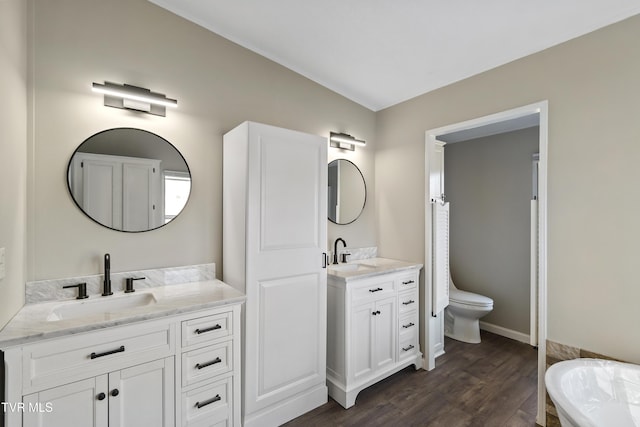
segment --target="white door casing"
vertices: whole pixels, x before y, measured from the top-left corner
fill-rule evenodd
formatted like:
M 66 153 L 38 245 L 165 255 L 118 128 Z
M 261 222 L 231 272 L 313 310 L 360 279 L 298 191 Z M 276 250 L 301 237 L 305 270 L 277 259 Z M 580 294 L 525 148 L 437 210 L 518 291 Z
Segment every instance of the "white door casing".
M 541 425 L 545 426 L 545 392 L 544 377 L 546 366 L 547 278 L 547 176 L 548 154 L 548 101 L 543 101 L 513 109 L 427 131 L 425 143 L 425 186 L 427 190 L 425 196 L 426 207 L 425 212 L 425 266 L 432 265 L 432 253 L 430 249 L 432 234 L 432 213 L 428 205 L 431 203 L 431 194 L 434 184 L 432 180 L 437 178 L 437 174 L 432 170 L 434 153 L 436 149 L 438 136 L 453 132 L 467 130 L 520 118 L 533 114 L 538 114 L 539 120 L 539 151 L 537 217 L 538 221 L 537 238 L 538 247 L 537 278 L 538 287 L 537 292 L 537 336 L 539 344 L 538 353 L 538 404 L 536 422 Z M 433 341 L 433 331 L 434 319 L 425 313 L 424 343 L 425 366 L 430 370 L 434 368 L 436 352 Z M 431 307 L 432 301 L 430 274 L 425 274 L 424 307 Z

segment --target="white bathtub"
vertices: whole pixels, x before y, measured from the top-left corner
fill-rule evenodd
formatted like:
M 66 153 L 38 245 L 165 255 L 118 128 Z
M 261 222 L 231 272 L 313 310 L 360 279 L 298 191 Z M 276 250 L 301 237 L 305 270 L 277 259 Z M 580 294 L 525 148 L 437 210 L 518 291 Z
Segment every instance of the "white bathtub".
M 640 366 L 631 364 L 594 359 L 576 359 L 559 362 L 553 365 L 548 369 L 545 375 L 545 381 L 548 392 L 557 409 L 562 427 L 640 427 Z

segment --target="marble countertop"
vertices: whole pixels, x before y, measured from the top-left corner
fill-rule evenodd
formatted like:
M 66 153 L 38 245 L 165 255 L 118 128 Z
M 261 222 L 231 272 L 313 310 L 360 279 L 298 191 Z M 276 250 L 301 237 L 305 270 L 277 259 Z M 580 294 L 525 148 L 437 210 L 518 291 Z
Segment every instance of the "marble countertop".
M 197 282 L 141 289 L 133 293 L 114 292 L 113 296 L 105 297 L 94 295 L 84 300 L 71 299 L 25 305 L 0 332 L 0 348 L 24 344 L 39 340 L 69 335 L 173 315 L 238 303 L 245 302 L 245 294 L 218 280 L 208 280 Z M 102 302 L 124 302 L 129 297 L 128 301 L 142 301 L 141 305 L 120 308 L 110 311 L 99 307 Z M 81 309 L 75 314 L 70 314 L 66 319 L 64 315 L 56 315 L 61 308 L 70 310 Z M 92 307 L 88 310 L 80 305 Z
M 360 279 L 416 268 L 422 268 L 423 264 L 384 258 L 368 258 L 337 265 L 331 264 L 328 267 L 328 275 L 346 282 L 352 280 Z

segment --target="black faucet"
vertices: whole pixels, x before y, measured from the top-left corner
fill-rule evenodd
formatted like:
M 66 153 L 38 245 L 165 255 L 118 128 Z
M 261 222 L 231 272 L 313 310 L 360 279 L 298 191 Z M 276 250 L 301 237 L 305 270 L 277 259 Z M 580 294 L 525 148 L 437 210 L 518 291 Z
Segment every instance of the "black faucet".
M 78 295 L 75 299 L 84 299 L 88 298 L 86 286 L 86 282 L 82 282 L 84 283 L 80 283 L 73 285 L 67 285 L 62 287 L 65 288 L 78 288 Z
M 347 245 L 345 241 L 341 238 L 337 238 L 335 241 L 334 246 L 333 260 L 333 264 L 338 264 L 338 259 L 337 246 L 339 241 L 340 241 L 344 244 L 343 245 L 345 249 Z
M 103 291 L 102 296 L 108 296 L 113 294 L 111 289 L 110 268 L 110 256 L 108 253 L 104 255 L 104 274 Z

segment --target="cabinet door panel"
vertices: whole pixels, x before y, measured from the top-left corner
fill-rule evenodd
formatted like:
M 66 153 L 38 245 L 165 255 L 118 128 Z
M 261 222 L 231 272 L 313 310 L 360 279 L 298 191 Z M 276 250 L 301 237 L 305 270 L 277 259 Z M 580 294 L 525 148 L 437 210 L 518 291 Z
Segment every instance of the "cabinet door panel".
M 395 362 L 396 346 L 396 325 L 395 298 L 387 298 L 387 299 L 376 301 L 375 308 L 376 312 L 374 329 L 375 333 L 374 344 L 374 356 L 376 369 L 382 369 L 387 366 L 391 365 Z
M 109 374 L 109 427 L 130 427 L 149 426 L 166 427 L 174 425 L 174 413 L 173 409 L 174 401 L 173 357 L 151 362 L 114 372 Z
M 151 164 L 130 163 L 124 162 L 122 166 L 123 182 L 122 196 L 123 224 L 124 229 L 128 231 L 145 231 L 160 226 L 160 205 L 157 199 L 157 184 L 159 181 L 159 170 L 155 165 Z
M 326 139 L 293 131 L 251 123 L 249 161 L 247 225 L 246 328 L 245 414 L 249 414 L 286 401 L 304 391 L 326 386 L 326 269 L 322 268 L 326 244 L 327 162 Z
M 374 317 L 373 315 L 374 307 L 373 303 L 354 307 L 351 320 L 351 341 L 349 344 L 351 347 L 351 365 L 350 370 L 351 372 L 349 376 L 355 380 L 369 375 L 374 370 L 373 337 Z
M 24 427 L 67 427 L 72 426 L 95 427 L 108 427 L 108 399 L 98 400 L 98 394 L 107 392 L 106 375 L 65 385 L 24 396 L 25 410 L 23 420 Z
M 109 227 L 118 229 L 122 227 L 122 211 L 121 190 L 122 186 L 121 165 L 113 161 L 92 159 L 85 159 L 83 162 L 83 210 L 92 218 L 98 222 Z

